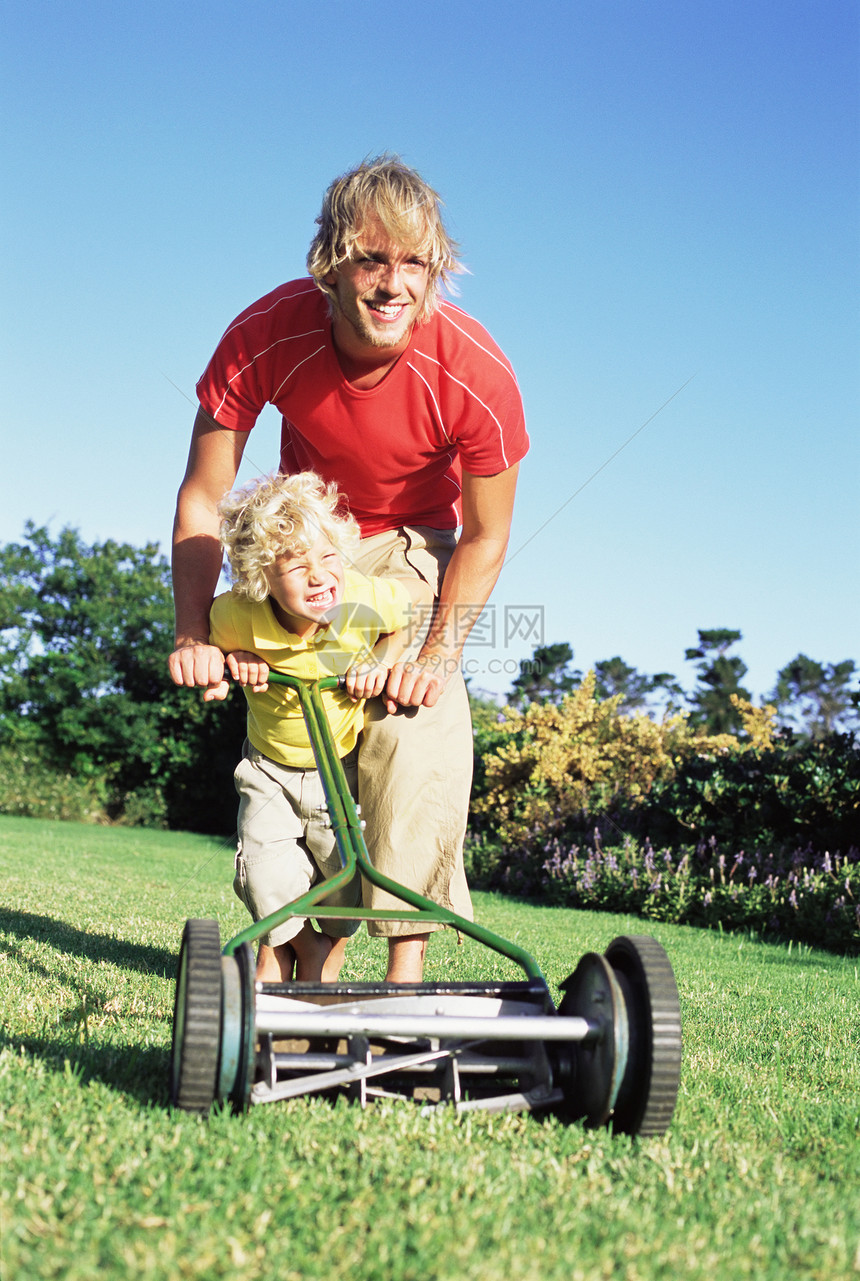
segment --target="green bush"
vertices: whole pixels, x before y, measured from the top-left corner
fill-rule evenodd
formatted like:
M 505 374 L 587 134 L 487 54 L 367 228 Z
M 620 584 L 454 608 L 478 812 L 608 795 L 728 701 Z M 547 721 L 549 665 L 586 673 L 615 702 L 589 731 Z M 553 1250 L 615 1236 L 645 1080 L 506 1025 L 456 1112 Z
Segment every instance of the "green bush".
M 61 770 L 34 746 L 20 751 L 0 747 L 0 814 L 19 817 L 164 829 L 167 825 L 167 807 L 162 789 L 154 786 L 127 793 L 118 792 L 105 778 Z
M 588 840 L 595 827 L 663 845 L 695 844 L 714 839 L 727 850 L 758 849 L 790 850 L 810 845 L 819 851 L 848 848 L 860 835 L 860 743 L 854 733 L 832 733 L 815 741 L 775 732 L 772 708 L 756 708 L 741 698 L 733 700 L 744 725 L 742 735 L 709 735 L 691 726 L 686 715 L 674 715 L 657 724 L 643 714 L 621 715 L 618 696 L 604 701 L 594 696 L 594 676 L 589 674 L 575 692 L 558 704 L 532 704 L 522 713 L 507 707 L 496 724 L 483 723 L 476 737 L 476 765 L 472 804 L 472 833 L 509 850 L 552 838 L 571 843 Z
M 468 863 L 472 883 L 573 906 L 627 912 L 670 922 L 752 928 L 842 950 L 860 950 L 860 790 L 860 747 L 854 735 L 833 733 L 815 741 L 775 732 L 773 710 L 734 700 L 744 728 L 741 735 L 706 735 L 679 715 L 658 724 L 641 715 L 621 715 L 618 699 L 595 699 L 592 675 L 558 705 L 534 704 L 521 713 L 509 708 L 494 723 L 486 719 L 479 728 Z
M 99 823 L 108 821 L 107 798 L 103 781 L 60 771 L 34 748 L 17 751 L 0 748 L 0 814 L 21 817 Z
M 657 723 L 644 714 L 622 715 L 619 711 L 621 695 L 603 701 L 595 696 L 595 677 L 592 671 L 573 693 L 557 704 L 530 704 L 523 713 L 507 707 L 496 729 L 484 730 L 481 759 L 474 782 L 472 811 L 475 830 L 492 836 L 507 846 L 525 845 L 533 832 L 565 838 L 574 832 L 591 830 L 598 815 L 612 815 L 643 803 L 657 780 L 671 779 L 688 757 L 711 757 L 738 745 L 732 735 L 713 735 L 691 728 L 685 715 L 677 714 Z
M 860 837 L 860 745 L 853 734 L 833 734 L 818 740 L 799 740 L 787 734 L 760 748 L 739 745 L 715 756 L 690 756 L 672 776 L 657 779 L 643 804 L 630 807 L 626 824 L 660 844 L 713 839 L 730 850 L 758 847 L 782 849 L 810 845 L 820 851 L 847 848 Z
M 203 703 L 199 690 L 175 688 L 170 679 L 166 663 L 173 644 L 173 610 L 169 565 L 154 543 L 140 549 L 110 540 L 88 546 L 74 529 L 63 529 L 56 537 L 28 522 L 22 542 L 0 547 L 0 749 L 13 756 L 36 757 L 39 768 L 19 780 L 15 769 L 4 788 L 6 813 L 44 815 L 62 812 L 82 818 L 92 814 L 119 822 L 222 834 L 234 830 L 237 803 L 231 777 L 245 737 L 245 701 L 237 691 L 224 703 Z

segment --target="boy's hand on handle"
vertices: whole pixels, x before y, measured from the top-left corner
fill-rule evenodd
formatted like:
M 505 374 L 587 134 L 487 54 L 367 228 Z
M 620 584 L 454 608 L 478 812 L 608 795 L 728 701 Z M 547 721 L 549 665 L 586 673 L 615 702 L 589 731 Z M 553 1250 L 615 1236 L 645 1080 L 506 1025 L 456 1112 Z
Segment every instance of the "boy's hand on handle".
M 383 692 L 389 675 L 389 667 L 382 663 L 369 660 L 350 666 L 344 678 L 344 687 L 352 699 L 357 700 L 375 697 Z
M 269 665 L 255 654 L 243 651 L 234 651 L 225 657 L 218 647 L 201 643 L 191 643 L 178 647 L 170 656 L 168 662 L 170 674 L 175 684 L 187 687 L 205 687 L 202 701 L 223 701 L 228 696 L 231 686 L 225 674 L 225 667 L 234 680 L 243 686 L 250 685 L 255 692 L 264 692 L 268 686 Z
M 269 665 L 253 653 L 245 651 L 233 651 L 226 656 L 226 666 L 233 680 L 244 686 L 251 686 L 254 693 L 264 692 L 268 687 Z M 203 696 L 203 701 L 223 701 L 227 696 L 231 686 L 225 676 L 216 684 L 206 689 Z
M 226 656 L 226 664 L 233 678 L 240 684 L 244 686 L 250 685 L 255 693 L 265 691 L 268 687 L 269 665 L 257 655 L 251 652 L 243 651 L 233 651 Z

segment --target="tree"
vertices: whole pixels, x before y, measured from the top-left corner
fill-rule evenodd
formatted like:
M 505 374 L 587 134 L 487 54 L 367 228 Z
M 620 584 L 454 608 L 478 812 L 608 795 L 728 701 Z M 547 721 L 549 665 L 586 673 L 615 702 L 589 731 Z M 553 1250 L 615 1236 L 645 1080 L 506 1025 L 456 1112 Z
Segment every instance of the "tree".
M 244 735 L 244 699 L 237 697 L 220 706 L 204 705 L 198 691 L 176 689 L 168 677 L 166 659 L 172 647 L 173 621 L 169 566 L 154 543 L 140 549 L 111 541 L 86 546 L 75 529 L 64 528 L 56 538 L 29 522 L 22 542 L 0 547 L 0 744 L 11 748 L 36 747 L 47 762 L 60 770 L 99 780 L 111 815 L 121 816 L 131 795 L 149 795 L 151 817 L 200 830 L 233 830 L 235 809 L 230 778 Z
M 730 700 L 733 694 L 750 701 L 750 694 L 740 683 L 748 669 L 742 659 L 737 656 L 729 656 L 727 652 L 734 644 L 742 639 L 742 632 L 735 630 L 722 628 L 698 631 L 699 645 L 685 650 L 685 658 L 689 661 L 697 660 L 698 685 L 689 699 L 691 710 L 690 723 L 703 727 L 711 734 L 738 732 L 742 727 L 741 716 Z
M 819 740 L 840 729 L 859 724 L 858 705 L 860 697 L 851 687 L 858 670 L 853 660 L 823 664 L 800 653 L 778 672 L 776 685 L 767 699 L 776 706 L 782 722 L 787 726 L 814 740 Z
M 532 702 L 540 702 L 557 704 L 582 681 L 582 673 L 569 669 L 575 655 L 572 648 L 567 642 L 535 647 L 531 659 L 520 661 L 520 673 L 513 681 L 510 696 L 510 702 L 524 706 Z
M 664 695 L 668 710 L 677 710 L 683 697 L 683 691 L 673 675 L 669 673 L 662 673 L 652 676 L 642 674 L 627 664 L 620 656 L 595 663 L 596 694 L 599 699 L 604 700 L 621 695 L 622 700 L 618 706 L 619 714 L 627 715 L 648 709 L 650 699 L 661 691 Z

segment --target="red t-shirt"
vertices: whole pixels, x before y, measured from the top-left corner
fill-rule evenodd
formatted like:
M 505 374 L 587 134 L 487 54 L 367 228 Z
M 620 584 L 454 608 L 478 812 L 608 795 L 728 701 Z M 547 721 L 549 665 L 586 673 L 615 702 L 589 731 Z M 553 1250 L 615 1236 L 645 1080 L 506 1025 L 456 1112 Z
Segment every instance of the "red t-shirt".
M 509 362 L 484 329 L 459 308 L 443 301 L 429 321 L 414 328 L 409 346 L 385 378 L 372 390 L 356 390 L 344 377 L 333 346 L 327 299 L 310 278 L 282 285 L 244 311 L 226 331 L 196 388 L 202 408 L 228 429 L 249 431 L 266 403 L 273 403 L 282 415 L 281 469 L 286 472 L 313 470 L 338 484 L 365 536 L 404 525 L 453 528 L 460 524 L 461 467 L 474 476 L 492 476 L 521 460 L 529 447 L 520 393 Z

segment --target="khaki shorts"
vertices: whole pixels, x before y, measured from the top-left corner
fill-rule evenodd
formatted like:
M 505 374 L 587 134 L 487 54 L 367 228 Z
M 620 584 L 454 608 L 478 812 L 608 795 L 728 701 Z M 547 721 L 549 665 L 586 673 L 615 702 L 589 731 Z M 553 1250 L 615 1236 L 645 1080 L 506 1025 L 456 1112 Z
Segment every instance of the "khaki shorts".
M 379 700 L 368 700 L 358 762 L 358 786 L 368 850 L 374 867 L 400 883 L 468 919 L 472 919 L 472 907 L 463 865 L 463 845 L 468 815 L 473 762 L 473 742 L 468 699 L 462 673 L 457 670 L 434 708 L 417 708 L 388 716 Z M 437 595 L 444 572 L 456 546 L 455 532 L 406 527 L 364 539 L 355 561 L 360 571 L 371 575 L 423 578 Z M 367 928 L 371 935 L 392 937 L 442 928 L 423 924 L 417 932 L 415 922 L 370 921 Z M 375 909 L 400 909 L 404 902 L 382 890 L 364 884 L 364 904 Z M 409 653 L 415 655 L 425 637 L 417 635 Z
M 272 761 L 246 742 L 243 756 L 233 776 L 240 799 L 234 889 L 256 922 L 305 894 L 315 884 L 336 874 L 343 866 L 331 828 L 326 825 L 325 796 L 318 771 L 293 769 Z M 306 918 L 289 918 L 260 939 L 262 943 L 277 946 L 290 941 L 301 929 Z M 360 885 L 357 876 L 352 883 L 323 900 L 328 905 L 355 907 L 360 901 Z M 350 937 L 358 928 L 360 922 L 325 918 L 319 922 L 321 930 L 331 937 Z M 351 791 L 356 792 L 355 751 L 342 761 Z

